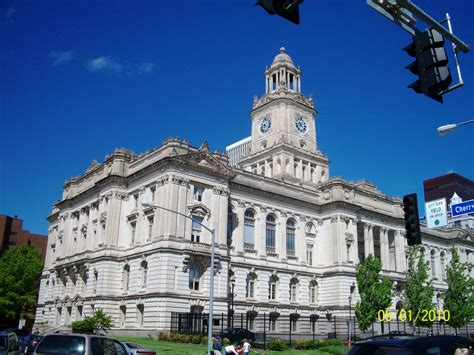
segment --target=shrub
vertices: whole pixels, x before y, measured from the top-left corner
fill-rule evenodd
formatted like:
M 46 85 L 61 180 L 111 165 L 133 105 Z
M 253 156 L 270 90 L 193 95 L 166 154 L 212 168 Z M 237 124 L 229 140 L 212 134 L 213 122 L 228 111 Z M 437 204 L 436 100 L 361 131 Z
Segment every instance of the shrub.
M 179 334 L 177 333 L 171 333 L 169 336 L 169 341 L 174 342 L 180 341 L 179 340 Z
M 317 350 L 324 352 L 337 355 L 344 355 L 347 353 L 347 349 L 346 348 L 339 345 L 333 345 L 331 346 L 327 346 L 321 347 Z
M 223 338 L 222 342 L 224 346 L 226 346 L 230 344 L 230 340 L 227 338 Z
M 192 337 L 191 343 L 192 342 L 194 344 L 200 344 L 201 342 L 201 337 L 199 335 L 195 335 L 193 336 Z
M 208 340 L 207 336 L 202 336 L 201 339 L 201 344 L 207 345 L 208 341 Z
M 327 346 L 332 346 L 339 345 L 337 346 L 341 345 L 341 341 L 338 339 L 327 339 L 329 340 L 325 340 L 326 347 Z
M 99 308 L 94 312 L 92 316 L 85 317 L 83 320 L 72 322 L 72 332 L 79 332 L 98 333 L 102 331 L 106 331 L 111 328 L 112 324 L 111 317 L 105 314 L 103 310 Z
M 187 341 L 187 335 L 185 334 L 179 334 L 178 339 L 180 343 L 186 343 Z
M 161 332 L 158 337 L 158 340 L 163 341 L 169 341 L 169 334 L 165 332 Z
M 294 343 L 294 348 L 300 350 L 304 350 L 309 349 L 308 344 L 309 346 L 309 342 L 305 340 L 301 339 L 297 339 Z
M 286 343 L 280 339 L 274 339 L 269 343 L 268 348 L 269 350 L 278 351 L 283 351 L 287 349 L 288 347 Z

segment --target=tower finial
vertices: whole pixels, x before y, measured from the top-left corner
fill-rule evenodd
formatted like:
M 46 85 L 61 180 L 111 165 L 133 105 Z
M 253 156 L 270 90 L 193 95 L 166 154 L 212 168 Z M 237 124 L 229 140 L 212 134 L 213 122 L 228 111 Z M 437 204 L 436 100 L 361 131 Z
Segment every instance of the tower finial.
M 280 53 L 285 53 L 286 51 L 285 47 L 281 47 L 280 49 Z

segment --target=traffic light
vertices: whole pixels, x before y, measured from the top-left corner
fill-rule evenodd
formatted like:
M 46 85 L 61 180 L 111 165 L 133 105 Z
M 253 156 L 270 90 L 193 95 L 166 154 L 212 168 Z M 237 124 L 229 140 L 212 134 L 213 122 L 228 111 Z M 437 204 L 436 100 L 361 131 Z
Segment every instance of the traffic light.
M 272 15 L 276 14 L 296 24 L 300 24 L 299 13 L 299 4 L 303 3 L 303 0 L 257 0 L 255 5 L 259 5 L 265 9 L 268 14 Z
M 418 75 L 419 80 L 407 86 L 418 93 L 422 93 L 431 98 L 441 103 L 443 102 L 441 92 L 450 86 L 452 79 L 448 65 L 448 58 L 444 46 L 445 41 L 442 35 L 434 29 L 430 28 L 422 32 L 417 32 L 413 37 L 412 43 L 403 48 L 410 56 L 415 57 L 415 61 L 405 67 L 410 70 L 413 74 Z
M 421 235 L 419 221 L 419 217 L 417 201 L 417 197 L 416 193 L 412 193 L 403 197 L 405 222 L 406 236 L 408 244 L 409 245 L 421 244 Z

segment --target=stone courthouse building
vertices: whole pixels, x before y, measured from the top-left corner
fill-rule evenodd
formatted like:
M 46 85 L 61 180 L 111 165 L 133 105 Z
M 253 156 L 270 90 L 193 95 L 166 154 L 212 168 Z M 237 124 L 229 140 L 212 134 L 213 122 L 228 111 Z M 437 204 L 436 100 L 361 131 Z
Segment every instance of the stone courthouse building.
M 232 308 L 236 314 L 258 315 L 264 313 L 277 315 L 348 314 L 350 290 L 355 283 L 355 266 L 371 253 L 381 259 L 384 274 L 394 280 L 392 308 L 399 302 L 404 285 L 407 253 L 401 198 L 387 196 L 368 181 L 349 182 L 339 178 L 331 178 L 328 158 L 318 148 L 316 102 L 301 93 L 302 74 L 283 47 L 265 72 L 265 94 L 254 99 L 251 114 L 251 136 L 227 147 L 226 153 L 212 152 L 206 142 L 198 148 L 178 139 L 169 139 L 156 149 L 138 155 L 123 149 L 117 150 L 101 163 L 93 162 L 84 174 L 65 182 L 61 201 L 55 203 L 49 218 L 49 240 L 37 311 L 37 322 L 46 322 L 51 329 L 65 327 L 100 308 L 113 317 L 114 329 L 169 330 L 171 312 L 208 312 L 211 235 L 198 224 L 180 215 L 141 205 L 147 201 L 191 217 L 216 231 L 214 312 L 219 314 Z M 455 245 L 464 260 L 472 260 L 472 235 L 461 229 L 428 230 L 422 227 L 424 246 L 437 293 L 446 290 L 445 268 L 450 258 L 450 248 Z M 274 316 L 269 331 L 278 331 L 278 318 Z M 359 299 L 356 288 L 352 305 Z M 247 327 L 255 329 L 251 321 Z

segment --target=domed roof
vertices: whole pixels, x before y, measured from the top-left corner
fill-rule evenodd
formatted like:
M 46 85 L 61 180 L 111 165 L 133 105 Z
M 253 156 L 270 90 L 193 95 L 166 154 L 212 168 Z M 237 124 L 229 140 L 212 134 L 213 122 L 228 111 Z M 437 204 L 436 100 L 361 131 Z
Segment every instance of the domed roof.
M 286 63 L 290 64 L 294 66 L 294 64 L 291 58 L 287 53 L 286 55 L 286 49 L 283 47 L 280 48 L 280 53 L 277 55 L 275 57 L 273 61 L 272 65 L 282 63 Z

